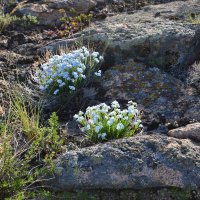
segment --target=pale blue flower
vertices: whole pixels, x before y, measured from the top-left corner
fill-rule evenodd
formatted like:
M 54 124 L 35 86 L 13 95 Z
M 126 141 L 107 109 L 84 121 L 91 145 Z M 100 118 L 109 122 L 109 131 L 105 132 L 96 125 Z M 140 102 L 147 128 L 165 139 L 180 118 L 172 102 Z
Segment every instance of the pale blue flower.
M 101 134 L 98 134 L 98 138 L 102 138 L 100 139 L 105 140 L 107 135 L 105 132 Z
M 79 73 L 83 73 L 83 69 L 81 68 L 77 68 L 77 70 Z
M 57 83 L 61 84 L 63 81 L 59 79 L 58 78 Z
M 106 139 L 107 134 L 106 133 L 102 133 L 101 136 L 102 140 Z
M 59 86 L 59 87 L 63 87 L 65 84 L 66 86 L 65 82 L 62 82 Z
M 70 91 L 71 90 L 75 90 L 75 87 L 73 86 L 69 86 Z
M 90 130 L 91 126 L 90 128 L 90 124 L 86 124 L 88 125 L 84 128 L 87 130 Z
M 96 57 L 98 57 L 99 53 L 97 52 L 93 52 L 91 55 L 91 56 Z
M 39 90 L 43 90 L 42 91 L 46 89 L 45 86 L 41 85 L 39 88 L 41 89 Z
M 53 94 L 56 95 L 58 94 L 59 90 L 60 89 L 56 89 Z
M 116 127 L 117 130 L 121 130 L 124 129 L 124 125 L 122 123 L 118 123 Z
M 95 127 L 95 132 L 98 133 L 103 127 L 101 124 Z
M 120 105 L 119 104 L 116 100 L 112 102 L 111 105 L 112 108 L 120 108 Z
M 76 80 L 78 77 L 78 73 L 77 72 L 73 72 L 72 74 Z
M 115 120 L 115 119 L 116 118 L 112 117 L 108 120 L 107 124 L 110 126 L 112 126 Z
M 101 76 L 101 70 L 97 71 L 99 72 L 94 72 L 95 75 L 99 77 Z

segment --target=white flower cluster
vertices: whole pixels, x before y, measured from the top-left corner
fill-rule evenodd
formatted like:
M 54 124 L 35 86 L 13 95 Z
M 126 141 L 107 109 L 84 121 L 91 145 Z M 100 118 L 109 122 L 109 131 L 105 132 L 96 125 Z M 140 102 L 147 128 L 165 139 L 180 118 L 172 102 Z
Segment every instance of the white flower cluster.
M 46 91 L 52 94 L 57 95 L 63 93 L 70 93 L 78 88 L 88 76 L 90 76 L 93 71 L 96 76 L 101 76 L 101 70 L 94 72 L 95 67 L 98 65 L 103 58 L 98 52 L 91 52 L 85 47 L 73 51 L 67 54 L 58 55 L 54 55 L 49 61 L 41 66 L 41 70 L 36 71 L 34 76 L 34 80 L 39 83 L 41 91 Z
M 106 103 L 102 103 L 98 105 L 90 107 L 87 108 L 85 113 L 81 112 L 80 110 L 78 114 L 74 115 L 75 120 L 80 123 L 82 127 L 81 128 L 82 131 L 87 133 L 87 136 L 91 139 L 95 141 L 104 140 L 115 138 L 129 137 L 135 134 L 139 127 L 142 127 L 141 121 L 139 118 L 139 112 L 137 108 L 137 104 L 131 101 L 128 102 L 127 107 L 129 108 L 121 110 L 120 107 L 119 103 L 117 101 L 113 101 L 109 107 Z

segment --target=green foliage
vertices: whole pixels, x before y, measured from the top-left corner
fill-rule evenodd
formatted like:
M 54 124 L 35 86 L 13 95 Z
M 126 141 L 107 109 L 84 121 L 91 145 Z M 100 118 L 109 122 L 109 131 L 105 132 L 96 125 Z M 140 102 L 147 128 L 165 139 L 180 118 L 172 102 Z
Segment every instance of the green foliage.
M 0 15 L 0 33 L 6 29 L 6 28 L 12 24 L 14 24 L 14 22 L 16 22 L 18 18 L 16 16 L 12 16 L 9 14 L 5 14 L 7 15 Z
M 4 31 L 6 28 L 11 27 L 19 26 L 24 27 L 30 27 L 30 26 L 38 24 L 38 21 L 36 17 L 34 16 L 29 15 L 25 15 L 22 17 L 18 17 L 14 15 L 7 14 L 3 15 L 5 14 L 1 15 L 0 16 L 0 33 Z
M 25 98 L 24 96 L 19 94 L 18 91 L 16 91 L 11 95 L 12 101 L 12 114 L 14 115 L 15 119 L 19 120 L 19 121 L 21 124 L 21 129 L 29 140 L 30 140 L 35 137 L 40 128 L 40 119 L 41 109 L 37 106 L 33 106 L 30 101 L 23 99 Z
M 45 180 L 47 174 L 50 175 L 53 171 L 54 168 L 53 159 L 61 150 L 63 142 L 59 135 L 58 129 L 59 129 L 58 117 L 53 112 L 48 121 L 48 125 L 42 126 L 40 122 L 40 116 L 41 112 L 30 104 L 27 105 L 26 101 L 15 93 L 12 97 L 11 109 L 6 120 L 0 123 L 0 191 L 1 199 L 15 199 L 19 200 L 26 199 L 27 196 L 31 197 L 35 195 L 36 188 L 40 187 L 39 183 Z
M 188 16 L 188 21 L 193 24 L 200 24 L 200 13 L 190 13 Z
M 70 35 L 77 32 L 81 30 L 86 26 L 89 25 L 90 22 L 92 18 L 92 15 L 90 14 L 79 14 L 78 16 L 70 17 L 66 14 L 64 9 L 61 9 L 60 12 L 61 14 L 62 12 L 63 16 L 60 20 L 62 24 L 61 25 L 58 31 L 58 35 L 61 37 Z M 71 9 L 70 11 L 73 15 L 77 15 L 75 11 L 76 10 Z
M 170 190 L 172 198 L 179 200 L 188 200 L 192 199 L 191 190 L 189 189 L 185 189 L 185 190 L 177 188 L 171 188 Z

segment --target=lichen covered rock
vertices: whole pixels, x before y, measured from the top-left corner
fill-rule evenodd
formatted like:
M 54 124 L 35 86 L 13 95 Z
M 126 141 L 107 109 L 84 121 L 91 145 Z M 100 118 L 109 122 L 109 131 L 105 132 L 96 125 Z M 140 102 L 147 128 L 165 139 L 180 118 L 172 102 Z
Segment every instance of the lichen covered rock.
M 123 62 L 125 59 L 132 58 L 137 61 L 142 62 L 154 67 L 158 67 L 164 69 L 173 66 L 177 69 L 180 68 L 178 74 L 182 68 L 186 67 L 199 57 L 200 49 L 199 36 L 200 38 L 200 31 L 198 31 L 198 26 L 193 24 L 188 21 L 188 16 L 193 9 L 196 13 L 200 12 L 200 4 L 196 1 L 180 1 L 178 2 L 173 2 L 165 4 L 147 6 L 136 12 L 128 15 L 125 13 L 109 17 L 101 21 L 97 21 L 83 31 L 72 36 L 76 40 L 86 41 L 92 44 L 96 44 L 104 50 L 105 54 L 105 62 L 107 67 L 117 63 Z M 57 51 L 60 46 L 67 46 L 72 40 L 59 40 L 48 45 L 39 51 L 50 50 Z
M 21 15 L 30 15 L 35 16 L 39 19 L 40 25 L 44 25 L 53 26 L 57 25 L 61 23 L 60 18 L 64 16 L 62 11 L 61 10 L 65 11 L 68 16 L 72 15 L 71 9 L 72 10 L 73 9 L 76 13 L 77 14 L 86 13 L 92 8 L 96 5 L 96 1 L 92 0 L 78 0 L 80 1 L 74 0 L 67 1 L 59 0 L 43 0 L 38 2 L 32 3 L 26 3 L 22 4 L 17 8 L 16 9 L 16 14 Z
M 199 141 L 200 143 L 200 123 L 192 123 L 194 124 L 189 124 L 183 127 L 178 128 L 170 130 L 168 133 L 168 135 L 173 137 L 185 139 L 185 138 L 194 139 L 192 140 Z
M 187 118 L 188 121 L 196 120 L 200 120 L 199 109 L 200 111 L 200 99 L 195 89 L 190 87 L 186 87 L 181 81 L 162 71 L 157 68 L 150 68 L 142 64 L 134 63 L 135 62 L 130 62 L 125 65 L 118 65 L 113 67 L 105 72 L 96 89 L 96 99 L 101 99 L 101 101 L 105 101 L 117 99 L 122 102 L 127 102 L 128 100 L 132 100 L 138 103 L 141 110 L 144 110 L 146 113 L 146 117 L 151 118 L 151 114 L 158 115 L 162 118 L 162 123 L 174 123 L 174 121 L 180 121 L 180 119 Z
M 140 189 L 160 187 L 196 188 L 200 187 L 200 147 L 198 144 L 194 144 L 189 140 L 181 140 L 164 136 L 138 136 L 127 139 L 118 140 L 81 149 L 80 150 L 67 152 L 58 159 L 56 170 L 56 178 L 52 183 L 57 190 L 64 191 L 68 191 L 78 189 L 110 189 L 114 190 L 123 189 Z

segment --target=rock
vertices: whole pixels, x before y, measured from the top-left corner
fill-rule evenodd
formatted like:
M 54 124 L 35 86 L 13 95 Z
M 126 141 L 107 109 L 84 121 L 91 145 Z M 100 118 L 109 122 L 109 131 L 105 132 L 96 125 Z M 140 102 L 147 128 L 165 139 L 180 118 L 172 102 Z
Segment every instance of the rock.
M 95 18 L 99 18 L 101 19 L 107 17 L 105 16 L 109 16 L 120 13 L 121 12 L 126 12 L 129 14 L 136 12 L 134 11 L 140 9 L 146 5 L 157 4 L 170 3 L 168 2 L 180 1 L 178 0 L 136 0 L 138 1 L 132 0 L 97 0 L 97 5 L 94 9 L 94 14 Z
M 121 12 L 131 12 L 135 10 L 139 9 L 144 6 L 151 2 L 149 2 L 145 0 L 136 0 L 138 1 L 132 0 L 97 0 L 97 6 L 93 9 L 95 18 L 99 18 L 101 19 L 106 17 L 107 16 L 115 14 Z
M 188 15 L 191 11 L 200 12 L 200 4 L 196 1 L 177 1 L 165 4 L 146 6 L 132 14 L 119 14 L 94 23 L 88 28 L 66 40 L 57 40 L 38 50 L 40 54 L 46 50 L 58 52 L 59 48 L 66 46 L 70 48 L 77 40 L 82 39 L 97 47 L 97 51 L 102 50 L 105 59 L 102 68 L 105 72 L 103 77 L 97 85 L 95 92 L 92 92 L 93 96 L 88 98 L 106 102 L 116 99 L 123 103 L 129 100 L 135 100 L 139 105 L 141 110 L 144 110 L 144 117 L 143 122 L 148 131 L 156 129 L 160 132 L 166 133 L 166 130 L 181 126 L 184 120 L 184 125 L 194 121 L 200 121 L 200 99 L 198 93 L 194 88 L 184 85 L 188 71 L 192 62 L 199 59 L 200 51 L 200 31 L 199 27 L 188 22 Z M 136 61 L 124 64 L 129 59 Z M 159 125 L 164 125 L 161 131 Z M 147 65 L 138 64 L 138 62 L 144 63 Z M 159 11 L 159 15 L 154 17 Z
M 200 121 L 200 117 L 199 113 L 200 107 L 200 99 L 196 90 L 191 87 L 186 87 L 183 82 L 185 81 L 188 74 L 187 70 L 190 70 L 190 64 L 199 59 L 200 51 L 200 31 L 199 27 L 188 22 L 188 15 L 191 11 L 200 12 L 200 4 L 196 1 L 175 1 L 167 4 L 153 5 L 146 6 L 132 14 L 119 14 L 94 23 L 88 28 L 66 40 L 57 40 L 40 49 L 40 53 L 48 50 L 57 52 L 60 47 L 67 46 L 69 49 L 77 40 L 82 39 L 101 49 L 104 54 L 105 61 L 102 68 L 106 71 L 97 88 L 96 95 L 96 99 L 103 102 L 116 99 L 123 102 L 130 100 L 136 101 L 145 112 L 145 118 L 144 122 L 148 126 L 147 130 L 151 130 L 159 128 L 159 124 L 165 125 L 165 123 L 170 123 L 169 129 L 181 126 L 183 120 L 188 122 L 186 124 L 193 120 Z M 125 60 L 129 60 L 130 58 L 136 61 L 131 64 L 124 64 Z M 145 63 L 146 65 L 136 64 L 139 62 Z M 116 63 L 123 63 L 123 65 L 116 65 Z M 159 15 L 154 17 L 159 11 Z
M 25 35 L 21 33 L 15 33 L 15 35 L 11 36 L 11 37 L 8 41 L 8 47 L 11 48 L 12 48 L 25 43 L 26 41 Z
M 91 27 L 85 29 L 81 32 L 73 35 L 70 40 L 58 40 L 40 49 L 40 51 L 51 50 L 56 52 L 58 50 L 58 46 L 68 46 L 72 39 L 77 40 L 85 40 L 87 44 L 89 43 L 102 49 L 105 55 L 105 67 L 109 67 L 117 63 L 122 63 L 126 59 L 132 58 L 137 61 L 140 61 L 154 67 L 158 67 L 164 69 L 169 69 L 172 65 L 176 70 L 176 74 L 182 74 L 184 66 L 186 67 L 196 60 L 200 53 L 200 31 L 198 31 L 198 26 L 192 24 L 187 21 L 188 15 L 192 9 L 200 13 L 200 5 L 197 0 L 184 2 L 180 1 L 157 5 L 146 6 L 132 14 L 129 15 L 125 14 L 119 14 L 91 24 Z M 156 17 L 155 16 L 159 11 L 160 15 Z
M 177 1 L 175 0 L 136 0 L 138 1 L 132 0 L 77 0 L 72 0 L 68 1 L 60 0 L 43 0 L 39 1 L 34 1 L 22 2 L 19 4 L 17 4 L 17 8 L 14 9 L 16 14 L 22 15 L 26 15 L 30 14 L 34 16 L 38 17 L 41 25 L 56 25 L 60 24 L 60 18 L 64 15 L 58 10 L 64 9 L 68 15 L 72 14 L 69 10 L 74 9 L 77 14 L 86 13 L 91 11 L 95 18 L 104 18 L 109 15 L 114 13 L 125 12 L 131 12 L 144 6 L 150 4 L 164 3 L 173 1 Z
M 136 190 L 128 189 L 115 191 L 111 190 L 103 190 L 85 191 L 67 192 L 67 193 L 70 197 L 70 199 L 80 199 L 81 195 L 81 199 L 88 200 L 140 200 L 192 200 L 199 200 L 200 196 L 200 190 L 181 189 L 175 188 L 150 188 L 152 189 Z M 63 197 L 66 192 L 59 192 L 59 197 Z
M 168 135 L 176 138 L 187 139 L 185 138 L 196 140 L 194 141 L 199 141 L 200 143 L 200 123 L 192 123 L 194 124 L 189 124 L 183 127 L 180 127 L 169 131 L 168 134 Z
M 15 13 L 19 15 L 30 15 L 35 16 L 38 18 L 40 25 L 44 25 L 53 26 L 60 24 L 60 18 L 64 16 L 62 12 L 59 10 L 63 9 L 65 10 L 67 14 L 71 14 L 70 10 L 73 9 L 75 10 L 76 14 L 85 13 L 86 13 L 96 5 L 96 2 L 93 0 L 72 0 L 68 1 L 60 0 L 43 0 L 38 2 L 32 3 L 27 3 L 23 4 L 18 8 L 16 9 Z
M 111 189 L 115 191 L 119 189 L 139 189 L 169 187 L 188 188 L 195 189 L 200 187 L 200 148 L 199 143 L 192 143 L 189 139 L 181 140 L 165 136 L 144 135 L 125 139 L 116 140 L 111 142 L 81 149 L 74 151 L 70 151 L 59 157 L 56 163 L 56 177 L 51 184 L 55 190 L 64 191 L 68 191 L 80 189 L 106 190 Z
M 184 124 L 186 124 L 190 121 L 195 120 L 200 121 L 200 116 L 199 112 L 200 108 L 200 98 L 196 90 L 190 87 L 186 87 L 181 81 L 162 71 L 157 68 L 148 68 L 147 66 L 130 61 L 124 65 L 117 65 L 111 68 L 103 73 L 102 78 L 98 82 L 96 89 L 96 96 L 95 98 L 103 102 L 111 101 L 116 99 L 121 102 L 126 104 L 130 99 L 138 103 L 140 110 L 144 111 L 143 121 L 144 125 L 148 126 L 148 130 L 158 129 L 159 124 L 165 124 L 170 123 L 174 124 L 175 120 L 178 125 L 179 126 L 183 124 L 183 119 L 185 119 Z
M 7 48 L 8 44 L 6 43 L 8 43 L 8 39 L 4 36 L 2 36 L 4 35 L 0 36 L 0 47 L 3 48 Z
M 193 86 L 191 87 L 195 87 L 200 93 L 200 57 L 199 60 L 196 62 L 191 66 L 190 67 L 190 68 L 187 79 L 187 84 Z
M 18 45 L 16 49 L 15 47 L 15 51 L 20 54 L 26 55 L 30 55 L 30 56 L 37 52 L 37 46 L 35 44 L 31 43 L 25 43 L 27 44 Z

